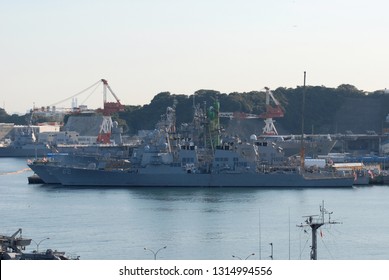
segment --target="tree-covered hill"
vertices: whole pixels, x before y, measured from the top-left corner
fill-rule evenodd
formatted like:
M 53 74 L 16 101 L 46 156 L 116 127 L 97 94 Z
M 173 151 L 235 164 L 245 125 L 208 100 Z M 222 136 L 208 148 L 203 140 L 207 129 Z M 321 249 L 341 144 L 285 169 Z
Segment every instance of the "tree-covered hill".
M 329 88 L 321 86 L 312 86 L 292 88 L 277 88 L 273 93 L 284 109 L 285 117 L 276 119 L 276 125 L 279 133 L 286 133 L 301 134 L 301 121 L 303 94 L 305 89 L 304 129 L 305 133 L 343 133 L 350 130 L 356 133 L 364 133 L 368 130 L 374 130 L 379 134 L 382 130 L 386 116 L 389 112 L 389 94 L 379 91 L 368 93 L 359 90 L 351 85 L 341 85 L 336 88 Z M 177 110 L 177 123 L 190 122 L 193 115 L 193 103 L 211 106 L 216 98 L 220 101 L 221 112 L 241 112 L 259 114 L 265 112 L 265 92 L 256 91 L 239 93 L 235 92 L 227 94 L 212 90 L 200 90 L 191 95 L 178 95 L 165 92 L 156 95 L 149 105 L 135 107 L 129 107 L 126 112 L 120 114 L 120 118 L 126 120 L 129 133 L 135 133 L 140 129 L 152 129 L 165 111 L 167 106 L 171 106 L 176 102 Z M 221 122 L 225 128 L 231 123 L 236 123 L 240 126 L 248 126 L 257 129 L 253 133 L 260 133 L 263 126 L 263 120 L 234 120 L 222 119 Z
M 15 123 L 13 124 L 19 125 L 26 124 L 26 116 L 20 116 L 16 114 L 8 115 L 6 111 L 2 108 L 0 108 L 0 123 Z
M 281 104 L 285 113 L 284 118 L 276 118 L 276 126 L 279 133 L 286 133 L 301 134 L 302 97 L 305 91 L 304 124 L 304 133 L 343 133 L 349 130 L 355 133 L 364 133 L 368 130 L 373 130 L 380 133 L 385 125 L 385 118 L 389 112 L 389 94 L 379 91 L 368 93 L 361 91 L 351 85 L 343 84 L 336 88 L 329 88 L 322 86 L 312 86 L 292 88 L 278 88 L 273 91 L 274 96 Z M 177 124 L 191 122 L 193 115 L 193 105 L 198 104 L 203 107 L 210 107 L 216 99 L 221 103 L 220 112 L 240 112 L 258 114 L 265 112 L 265 105 L 266 95 L 264 91 L 222 93 L 218 91 L 202 89 L 197 91 L 193 95 L 173 94 L 169 92 L 162 92 L 154 96 L 150 103 L 142 106 L 127 105 L 125 111 L 114 116 L 125 129 L 127 134 L 134 134 L 143 129 L 153 129 L 157 122 L 166 111 L 166 107 L 176 105 Z M 221 124 L 227 129 L 233 126 L 242 130 L 246 133 L 260 133 L 264 124 L 262 119 L 250 120 L 236 120 L 221 119 Z M 8 115 L 4 110 L 0 108 L 0 122 L 12 122 L 17 124 L 26 123 L 26 116 Z

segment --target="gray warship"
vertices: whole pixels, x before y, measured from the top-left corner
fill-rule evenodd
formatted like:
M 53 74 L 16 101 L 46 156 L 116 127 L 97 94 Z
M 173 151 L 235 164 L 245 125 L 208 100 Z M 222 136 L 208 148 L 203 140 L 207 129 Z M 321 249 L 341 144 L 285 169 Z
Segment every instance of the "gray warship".
M 167 108 L 166 114 L 157 125 L 155 130 L 143 140 L 143 144 L 133 150 L 132 155 L 128 158 L 110 158 L 84 164 L 47 164 L 43 169 L 57 183 L 67 186 L 106 186 L 129 187 L 262 187 L 267 188 L 280 187 L 351 187 L 353 183 L 353 177 L 338 173 L 329 167 L 324 169 L 314 168 L 307 170 L 298 162 L 292 161 L 285 157 L 281 148 L 271 142 L 258 140 L 253 134 L 247 142 L 235 137 L 221 137 L 218 117 L 219 105 L 216 100 L 214 105 L 205 112 L 201 110 L 195 110 L 195 116 L 191 131 L 203 131 L 198 136 L 186 137 L 178 133 L 175 126 L 175 106 Z M 39 172 L 31 165 L 29 166 L 40 176 Z M 199 147 L 196 143 L 204 143 Z
M 45 143 L 39 143 L 36 141 L 36 137 L 33 129 L 30 125 L 25 127 L 19 127 L 12 141 L 3 141 L 0 145 L 0 157 L 42 157 L 51 151 L 50 147 Z M 11 124 L 13 128 L 13 124 Z
M 131 144 L 123 142 L 121 129 L 116 122 L 114 122 L 110 116 L 103 116 L 97 113 L 90 114 L 76 115 L 70 115 L 65 126 L 62 127 L 63 131 L 59 131 L 61 126 L 53 127 L 53 131 L 40 132 L 41 126 L 34 126 L 30 123 L 25 126 L 15 126 L 12 124 L 1 124 L 5 132 L 1 134 L 1 138 L 8 138 L 0 141 L 0 157 L 12 157 L 41 158 L 53 153 L 87 153 L 91 154 L 104 153 L 129 153 Z

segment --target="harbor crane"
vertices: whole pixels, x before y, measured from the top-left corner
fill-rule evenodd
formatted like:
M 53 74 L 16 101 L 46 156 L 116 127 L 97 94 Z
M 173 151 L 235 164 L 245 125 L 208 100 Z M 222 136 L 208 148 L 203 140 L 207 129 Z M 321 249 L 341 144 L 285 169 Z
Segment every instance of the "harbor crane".
M 97 82 L 83 90 L 73 95 L 55 103 L 47 107 L 49 108 L 51 107 L 55 108 L 56 105 L 63 103 L 69 100 L 73 100 L 73 103 L 76 104 L 75 98 L 84 93 L 94 88 L 92 92 L 88 97 L 89 98 L 91 94 L 95 91 L 100 84 L 103 84 L 103 109 L 97 109 L 96 111 L 101 113 L 104 115 L 108 116 L 114 113 L 119 112 L 123 112 L 125 108 L 121 103 L 117 95 L 113 91 L 109 85 L 106 79 L 101 79 L 97 81 Z M 71 109 L 73 113 L 79 113 L 86 110 L 86 106 L 82 106 L 78 107 L 72 104 L 72 108 Z M 115 102 L 107 102 L 107 94 L 108 90 L 111 93 L 115 100 Z
M 62 103 L 71 99 L 73 99 L 89 90 L 93 89 L 92 94 L 102 83 L 103 87 L 103 107 L 96 110 L 86 110 L 86 105 L 85 108 L 74 106 L 72 104 L 72 109 L 71 113 L 74 114 L 86 113 L 93 112 L 97 112 L 102 114 L 105 116 L 110 116 L 114 113 L 119 112 L 123 112 L 125 108 L 121 103 L 117 95 L 113 91 L 106 79 L 100 79 L 95 83 L 87 88 L 73 95 L 72 96 L 52 105 L 56 105 Z M 110 143 L 111 132 L 113 121 L 109 118 L 104 118 L 102 123 L 100 129 L 97 139 L 97 143 L 103 143 L 105 144 Z M 110 92 L 116 101 L 117 102 L 107 102 L 107 95 L 108 91 Z M 91 94 L 87 97 L 89 98 Z
M 266 111 L 259 116 L 264 119 L 265 125 L 263 129 L 263 134 L 266 135 L 278 135 L 278 133 L 274 125 L 275 121 L 273 118 L 279 118 L 284 116 L 284 112 L 280 104 L 276 98 L 274 96 L 268 87 L 265 87 L 266 91 Z M 275 104 L 274 108 L 270 103 L 270 97 Z
M 103 84 L 103 97 L 104 107 L 102 111 L 104 115 L 111 115 L 112 113 L 119 112 L 123 112 L 124 110 L 124 105 L 122 105 L 119 99 L 115 93 L 113 91 L 106 80 L 105 79 L 101 79 L 101 81 Z M 116 102 L 108 102 L 107 99 L 107 91 L 109 91 L 112 95 L 115 98 Z
M 266 112 L 258 115 L 254 114 L 239 112 L 219 112 L 219 117 L 229 118 L 231 119 L 235 118 L 236 119 L 256 119 L 260 118 L 264 119 L 265 125 L 262 130 L 263 135 L 278 135 L 277 129 L 274 124 L 275 122 L 274 118 L 279 118 L 284 116 L 284 112 L 278 100 L 274 96 L 268 87 L 265 87 L 266 93 Z M 270 105 L 270 100 L 275 103 L 275 106 Z

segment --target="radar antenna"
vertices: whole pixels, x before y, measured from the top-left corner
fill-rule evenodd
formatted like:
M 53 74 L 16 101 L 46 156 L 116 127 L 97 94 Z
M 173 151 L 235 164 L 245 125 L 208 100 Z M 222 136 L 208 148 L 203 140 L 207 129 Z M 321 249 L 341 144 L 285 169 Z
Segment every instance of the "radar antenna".
M 297 226 L 302 228 L 308 226 L 312 229 L 312 242 L 310 255 L 310 259 L 313 260 L 317 260 L 317 229 L 326 224 L 340 224 L 340 222 L 331 221 L 331 215 L 334 212 L 330 212 L 324 208 L 324 200 L 320 206 L 320 215 L 316 215 L 302 216 L 307 219 L 305 220 L 305 224 L 297 225 Z M 328 221 L 325 221 L 325 215 L 328 214 Z

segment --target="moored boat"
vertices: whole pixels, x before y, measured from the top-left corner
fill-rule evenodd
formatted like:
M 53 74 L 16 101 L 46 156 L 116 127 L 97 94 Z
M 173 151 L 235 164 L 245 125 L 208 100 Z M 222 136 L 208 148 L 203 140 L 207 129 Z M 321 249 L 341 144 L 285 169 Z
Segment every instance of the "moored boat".
M 275 155 L 280 152 L 277 148 L 264 142 L 242 143 L 231 143 L 221 146 L 216 149 L 213 155 L 194 146 L 180 146 L 179 150 L 173 152 L 163 149 L 153 149 L 148 146 L 136 150 L 125 166 L 123 160 L 115 160 L 115 168 L 112 163 L 104 166 L 92 165 L 87 167 L 73 166 L 57 166 L 54 171 L 56 177 L 61 184 L 76 186 L 128 186 L 151 187 L 289 187 L 352 187 L 354 178 L 328 168 L 309 172 L 304 170 L 299 167 L 283 161 L 284 157 Z
M 353 183 L 353 177 L 339 173 L 329 167 L 316 170 L 307 171 L 298 164 L 285 157 L 283 150 L 272 142 L 258 140 L 253 134 L 248 142 L 242 142 L 238 137 L 221 137 L 217 119 L 219 105 L 215 103 L 212 109 L 208 111 L 207 118 L 201 121 L 204 125 L 197 134 L 203 135 L 204 146 L 198 147 L 192 140 L 200 137 L 181 137 L 175 127 L 175 107 L 168 107 L 164 118 L 157 124 L 156 129 L 145 138 L 142 145 L 133 149 L 131 157 L 111 158 L 99 159 L 88 164 L 71 163 L 45 164 L 36 165 L 50 175 L 50 179 L 67 186 L 119 186 L 142 187 L 292 187 L 351 187 Z M 44 176 L 40 175 L 38 170 L 31 167 L 44 181 Z M 204 117 L 206 114 L 197 114 Z
M 20 227 L 15 233 L 10 236 L 4 235 L 0 235 L 0 249 L 1 247 L 0 256 L 0 260 L 78 260 L 80 256 L 73 257 L 68 255 L 63 252 L 55 250 L 49 249 L 42 251 L 38 251 L 40 243 L 33 242 L 37 244 L 37 249 L 31 252 L 25 252 L 26 247 L 30 245 L 33 240 L 29 238 L 22 237 L 22 230 Z M 45 240 L 50 238 L 46 238 L 41 241 Z

